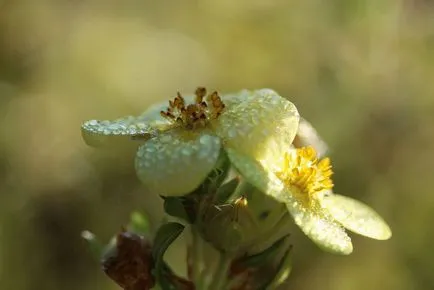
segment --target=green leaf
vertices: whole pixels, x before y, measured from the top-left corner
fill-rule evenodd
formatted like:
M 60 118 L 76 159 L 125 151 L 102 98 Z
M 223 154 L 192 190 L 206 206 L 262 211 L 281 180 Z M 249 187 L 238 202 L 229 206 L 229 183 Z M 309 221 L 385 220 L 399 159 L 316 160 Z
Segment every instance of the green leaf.
M 214 169 L 209 175 L 207 179 L 209 179 L 217 188 L 221 185 L 228 175 L 231 164 L 226 152 L 222 149 L 221 148 L 219 157 L 217 161 Z
M 270 247 L 263 251 L 259 253 L 244 258 L 239 262 L 245 267 L 259 267 L 268 261 L 273 260 L 281 251 L 282 245 L 284 245 L 289 235 L 283 237 L 270 246 Z
M 288 235 L 281 238 L 268 248 L 260 253 L 238 259 L 233 266 L 236 271 L 245 271 L 249 269 L 254 271 L 256 273 L 252 280 L 250 281 L 251 285 L 255 285 L 255 289 L 265 290 L 268 289 L 277 289 L 269 286 L 272 285 L 275 287 L 284 280 L 283 278 L 287 277 L 290 261 L 288 257 L 291 247 L 289 243 L 289 235 Z
M 212 171 L 208 175 L 201 185 L 191 193 L 194 194 L 202 195 L 205 194 L 213 194 L 225 180 L 229 172 L 231 165 L 230 161 L 225 151 L 221 148 L 220 154 L 216 163 Z
M 240 179 L 239 178 L 235 178 L 219 187 L 216 194 L 216 203 L 219 204 L 223 204 L 227 202 L 229 198 L 233 195 L 240 183 Z
M 186 197 L 163 197 L 164 201 L 164 209 L 167 214 L 171 216 L 179 218 L 188 222 L 193 223 L 195 219 L 195 202 L 193 199 L 189 199 L 187 195 Z
M 159 228 L 156 234 L 153 245 L 152 254 L 153 258 L 155 262 L 154 270 L 154 274 L 157 282 L 161 287 L 163 289 L 176 289 L 174 285 L 170 281 L 165 278 L 166 277 L 165 273 L 167 269 L 164 262 L 164 255 L 167 250 L 172 243 L 181 234 L 184 229 L 184 226 L 178 223 L 172 222 L 163 225 Z
M 154 242 L 153 250 L 152 252 L 153 258 L 157 260 L 162 257 L 167 249 L 174 240 L 183 232 L 184 226 L 178 223 L 174 222 L 170 222 L 161 226 L 158 230 L 155 237 Z
M 292 258 L 291 253 L 292 247 L 289 247 L 289 248 L 285 253 L 277 269 L 278 269 L 276 274 L 275 276 L 265 289 L 267 290 L 271 290 L 276 289 L 286 281 L 290 274 L 292 269 Z

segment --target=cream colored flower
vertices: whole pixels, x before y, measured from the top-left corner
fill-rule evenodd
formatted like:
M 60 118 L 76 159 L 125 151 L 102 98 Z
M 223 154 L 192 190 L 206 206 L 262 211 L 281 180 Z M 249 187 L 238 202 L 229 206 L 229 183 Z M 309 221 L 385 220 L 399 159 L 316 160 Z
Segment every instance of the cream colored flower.
M 295 106 L 290 102 L 269 89 L 250 91 L 245 90 L 235 94 L 221 96 L 216 92 L 207 95 L 205 88 L 198 88 L 194 96 L 184 98 L 179 94 L 172 100 L 167 103 L 155 105 L 137 117 L 127 117 L 112 121 L 101 121 L 93 120 L 85 122 L 82 126 L 83 137 L 89 145 L 101 145 L 126 139 L 135 139 L 141 143 L 137 152 L 135 165 L 137 173 L 142 182 L 152 191 L 167 196 L 180 196 L 190 192 L 200 185 L 215 165 L 220 153 L 221 149 L 229 149 L 254 159 L 261 157 L 271 148 L 278 149 L 286 146 L 292 142 L 298 126 L 299 115 Z
M 327 145 L 311 124 L 304 118 L 300 118 L 298 130 L 296 135 L 293 141 L 293 146 L 296 148 L 311 146 L 314 148 L 317 153 L 318 157 L 321 157 L 325 155 L 328 149 Z
M 331 178 L 332 172 L 330 160 L 326 158 L 319 160 L 313 147 L 304 147 L 295 149 L 288 149 L 279 154 L 266 154 L 267 158 L 255 160 L 246 155 L 242 155 L 230 149 L 227 151 L 233 164 L 248 181 L 265 193 L 284 203 L 296 223 L 306 235 L 322 248 L 336 253 L 347 254 L 352 253 L 352 243 L 345 231 L 344 227 L 356 233 L 375 239 L 383 240 L 391 238 L 391 230 L 381 217 L 373 210 L 365 204 L 350 198 L 332 193 L 333 182 Z M 275 159 L 269 159 L 271 155 L 275 156 Z

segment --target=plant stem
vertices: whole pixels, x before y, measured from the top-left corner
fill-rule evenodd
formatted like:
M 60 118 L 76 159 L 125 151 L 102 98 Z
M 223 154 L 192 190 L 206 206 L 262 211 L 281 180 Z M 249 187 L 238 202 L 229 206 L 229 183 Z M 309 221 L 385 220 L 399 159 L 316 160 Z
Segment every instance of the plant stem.
M 200 290 L 203 286 L 203 274 L 202 276 L 203 268 L 203 250 L 202 246 L 203 246 L 200 236 L 197 230 L 192 225 L 191 229 L 192 239 L 192 258 L 193 264 L 192 279 L 195 285 L 196 289 Z
M 225 289 L 225 288 L 227 281 L 228 272 L 230 265 L 231 261 L 230 257 L 226 254 L 221 252 L 220 256 L 219 261 L 212 283 L 210 287 L 210 290 L 220 290 Z

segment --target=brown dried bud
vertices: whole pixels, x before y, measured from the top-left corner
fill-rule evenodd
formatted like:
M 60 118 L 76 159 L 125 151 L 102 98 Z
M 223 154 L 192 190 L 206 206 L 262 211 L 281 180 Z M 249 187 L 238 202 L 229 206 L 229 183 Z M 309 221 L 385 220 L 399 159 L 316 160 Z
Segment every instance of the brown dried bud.
M 104 256 L 101 262 L 103 271 L 114 281 L 125 290 L 143 290 L 150 289 L 154 286 L 155 282 L 151 272 L 153 265 L 153 261 L 151 251 L 151 243 L 142 237 L 134 233 L 123 230 L 116 236 L 116 244 Z

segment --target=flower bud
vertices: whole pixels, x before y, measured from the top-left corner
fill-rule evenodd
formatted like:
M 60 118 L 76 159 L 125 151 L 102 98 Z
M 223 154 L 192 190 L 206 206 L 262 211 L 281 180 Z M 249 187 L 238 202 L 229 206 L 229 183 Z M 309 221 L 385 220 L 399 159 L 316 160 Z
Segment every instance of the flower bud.
M 209 242 L 218 250 L 222 252 L 235 253 L 242 251 L 248 241 L 248 232 L 251 232 L 255 227 L 255 222 L 247 206 L 247 199 L 244 197 L 240 197 L 233 202 L 228 204 L 218 205 L 210 205 L 205 211 L 199 224 L 199 228 L 204 239 Z
M 153 260 L 151 252 L 151 243 L 142 237 L 134 233 L 129 232 L 122 230 L 116 237 L 116 242 L 103 256 L 101 262 L 103 271 L 115 282 L 124 289 L 135 290 L 140 290 L 151 289 L 155 283 L 151 271 L 153 267 Z

